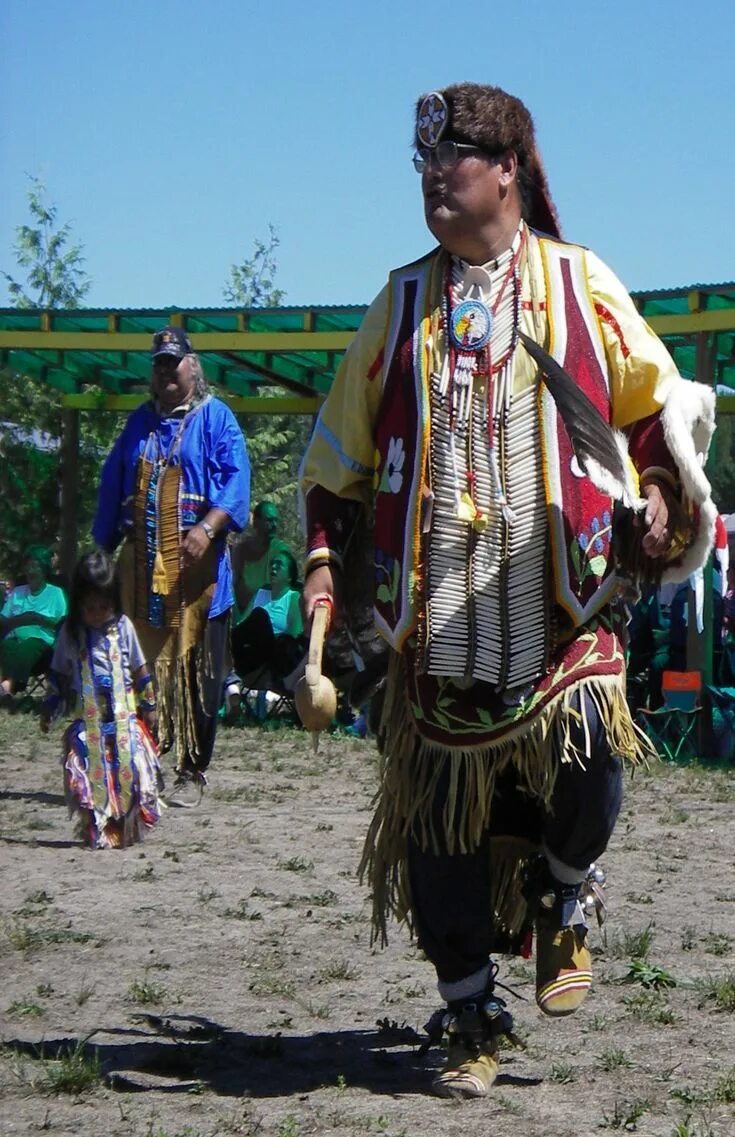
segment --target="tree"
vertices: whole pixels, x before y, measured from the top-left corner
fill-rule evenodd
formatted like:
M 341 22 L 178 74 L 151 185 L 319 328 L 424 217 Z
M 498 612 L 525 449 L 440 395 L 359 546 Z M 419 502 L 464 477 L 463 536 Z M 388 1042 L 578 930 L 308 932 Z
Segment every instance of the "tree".
M 297 480 L 299 463 L 311 431 L 311 416 L 248 414 L 239 416 L 247 438 L 252 474 L 251 498 L 253 505 L 266 498 L 278 505 L 281 517 L 281 536 L 296 549 L 301 545 L 301 539 L 297 513 Z M 253 256 L 230 268 L 230 277 L 223 290 L 224 300 L 240 308 L 279 307 L 286 293 L 273 285 L 277 270 L 275 254 L 280 242 L 273 224 L 269 224 L 267 240 L 255 239 Z M 278 387 L 261 388 L 259 397 L 267 399 L 283 393 Z
M 56 229 L 57 205 L 46 203 L 46 189 L 38 177 L 29 176 L 30 186 L 27 197 L 31 223 L 17 226 L 14 250 L 18 266 L 25 270 L 27 278 L 25 286 L 3 271 L 11 298 L 17 308 L 78 308 L 91 287 L 91 280 L 83 271 L 84 256 L 81 245 L 73 244 L 67 248 L 71 233 L 70 222 Z
M 265 242 L 256 238 L 254 242 L 254 255 L 239 265 L 231 264 L 230 269 L 230 278 L 224 286 L 223 295 L 227 303 L 242 308 L 278 307 L 286 293 L 274 287 L 274 280 L 277 269 L 275 252 L 281 242 L 273 225 L 268 225 L 268 238 Z
M 59 391 L 39 380 L 3 369 L 0 373 L 0 403 L 3 421 L 0 425 L 0 497 L 3 502 L 3 521 L 0 530 L 0 568 L 11 575 L 17 571 L 24 547 L 33 542 L 49 543 L 61 530 L 60 499 L 59 495 L 64 414 Z M 23 284 L 3 270 L 11 294 L 18 308 L 78 308 L 92 284 L 81 268 L 84 262 L 82 246 L 71 242 L 71 224 L 57 225 L 57 206 L 46 202 L 45 189 L 39 179 L 32 176 L 27 196 L 30 222 L 17 227 L 15 251 L 18 266 L 26 272 Z M 83 533 L 88 529 L 95 506 L 101 460 L 119 427 L 116 415 L 83 415 L 78 458 L 79 495 L 74 515 Z

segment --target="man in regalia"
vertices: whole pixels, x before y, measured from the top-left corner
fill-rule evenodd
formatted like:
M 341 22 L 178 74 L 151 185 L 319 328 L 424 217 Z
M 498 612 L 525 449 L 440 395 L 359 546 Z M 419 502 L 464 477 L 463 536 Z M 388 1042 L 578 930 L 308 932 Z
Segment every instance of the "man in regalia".
M 447 1034 L 447 1059 L 432 1088 L 442 1096 L 474 1097 L 486 1095 L 498 1072 L 498 1037 L 512 1032 L 512 1019 L 496 988 L 495 952 L 523 950 L 536 931 L 536 1002 L 545 1015 L 560 1016 L 577 1011 L 592 983 L 586 916 L 601 901 L 593 864 L 607 846 L 621 805 L 623 764 L 638 761 L 643 746 L 626 704 L 621 579 L 682 579 L 708 556 L 715 516 L 702 467 L 715 415 L 711 392 L 683 379 L 615 276 L 592 252 L 562 240 L 528 111 L 520 101 L 497 88 L 466 83 L 431 92 L 417 101 L 413 163 L 421 178 L 426 223 L 439 245 L 415 263 L 396 269 L 368 311 L 326 399 L 303 466 L 308 542 L 303 599 L 307 618 L 320 598 L 340 609 L 345 555 L 360 510 L 374 514 L 375 622 L 390 655 L 378 741 L 382 759 L 381 791 L 361 864 L 374 892 L 376 930 L 384 936 L 387 915 L 407 918 L 436 973 L 444 1007 L 434 1022 L 435 1035 Z

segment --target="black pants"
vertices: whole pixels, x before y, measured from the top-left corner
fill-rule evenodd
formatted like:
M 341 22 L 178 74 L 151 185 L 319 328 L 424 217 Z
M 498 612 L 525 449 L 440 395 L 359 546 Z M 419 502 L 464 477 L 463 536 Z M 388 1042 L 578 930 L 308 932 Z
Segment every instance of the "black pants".
M 285 634 L 275 635 L 269 615 L 264 608 L 255 608 L 246 619 L 232 629 L 232 657 L 235 670 L 241 676 L 247 675 L 261 667 L 267 666 L 279 677 L 286 676 L 292 671 L 303 656 L 306 649 L 306 641 L 301 637 L 295 637 Z
M 622 771 L 620 759 L 611 753 L 593 703 L 587 698 L 586 709 L 590 732 L 591 752 L 583 770 L 577 762 L 560 764 L 549 811 L 520 791 L 513 771 L 498 780 L 492 806 L 492 821 L 477 848 L 469 855 L 422 850 L 417 840 L 409 838 L 408 859 L 413 915 L 419 945 L 436 968 L 439 980 L 451 984 L 482 970 L 489 960 L 493 938 L 490 837 L 509 833 L 541 840 L 549 851 L 566 865 L 584 872 L 605 850 L 622 804 Z M 448 776 L 439 784 L 433 804 L 435 832 L 443 833 L 441 817 L 448 787 Z M 580 727 L 573 728 L 573 740 L 584 754 L 584 741 Z
M 204 648 L 207 659 L 204 669 L 198 668 L 196 660 L 192 659 L 190 663 L 192 688 L 196 694 L 194 711 L 199 749 L 199 755 L 192 755 L 188 750 L 183 757 L 182 768 L 188 771 L 205 771 L 210 763 L 215 743 L 219 709 L 230 612 L 226 611 L 208 621 Z

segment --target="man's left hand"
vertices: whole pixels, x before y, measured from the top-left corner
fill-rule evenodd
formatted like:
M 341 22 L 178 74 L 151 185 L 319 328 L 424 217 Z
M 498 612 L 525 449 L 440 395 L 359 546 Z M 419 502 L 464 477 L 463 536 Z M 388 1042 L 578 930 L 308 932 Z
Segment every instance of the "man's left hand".
M 673 512 L 669 503 L 670 497 L 673 505 L 673 492 L 656 482 L 651 482 L 641 489 L 642 496 L 646 498 L 647 503 L 643 519 L 647 531 L 642 541 L 642 548 L 645 554 L 652 558 L 663 556 L 669 551 L 674 534 L 669 522 L 670 516 Z
M 186 566 L 192 565 L 199 561 L 207 551 L 211 543 L 210 539 L 204 529 L 199 525 L 194 525 L 188 532 L 181 546 L 184 564 Z

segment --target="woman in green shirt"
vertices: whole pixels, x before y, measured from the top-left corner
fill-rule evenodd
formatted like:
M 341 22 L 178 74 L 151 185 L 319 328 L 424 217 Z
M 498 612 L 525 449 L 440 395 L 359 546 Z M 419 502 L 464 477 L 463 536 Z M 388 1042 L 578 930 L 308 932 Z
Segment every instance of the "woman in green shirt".
M 47 581 L 51 571 L 51 557 L 48 549 L 40 545 L 29 546 L 24 555 L 23 571 L 27 582 L 12 589 L 0 610 L 0 699 L 8 699 L 19 686 L 24 686 L 37 664 L 53 645 L 59 627 L 67 613 L 67 601 L 63 589 Z

